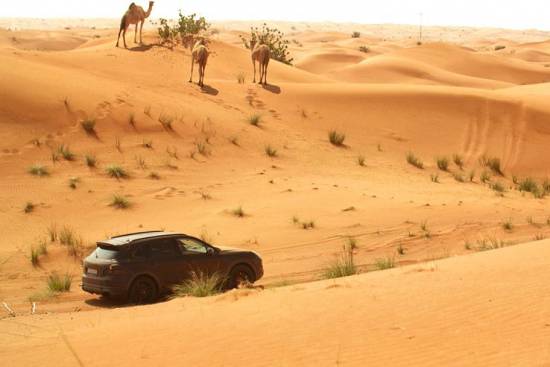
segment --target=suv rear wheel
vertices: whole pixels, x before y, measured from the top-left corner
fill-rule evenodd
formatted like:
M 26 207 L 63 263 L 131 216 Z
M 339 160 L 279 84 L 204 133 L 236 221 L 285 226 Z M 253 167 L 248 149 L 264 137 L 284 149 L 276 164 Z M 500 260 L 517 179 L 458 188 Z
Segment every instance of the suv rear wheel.
M 229 289 L 239 288 L 240 286 L 253 283 L 256 279 L 255 278 L 254 273 L 250 267 L 246 265 L 236 265 L 231 271 L 229 275 L 228 283 L 227 285 Z
M 131 303 L 136 304 L 146 304 L 154 302 L 157 298 L 158 294 L 156 283 L 150 277 L 144 276 L 140 276 L 133 282 L 130 288 L 128 298 Z

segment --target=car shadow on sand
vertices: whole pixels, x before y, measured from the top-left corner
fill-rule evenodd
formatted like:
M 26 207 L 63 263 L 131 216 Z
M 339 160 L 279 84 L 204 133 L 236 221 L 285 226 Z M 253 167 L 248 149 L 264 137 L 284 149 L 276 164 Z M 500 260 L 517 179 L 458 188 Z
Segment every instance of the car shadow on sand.
M 108 309 L 123 308 L 138 306 L 138 305 L 130 303 L 126 300 L 122 298 L 115 298 L 99 296 L 101 297 L 86 299 L 84 302 L 89 306 Z M 156 300 L 153 304 L 163 303 L 168 301 L 172 299 L 169 295 L 165 295 Z
M 279 94 L 281 93 L 281 89 L 279 86 L 275 85 L 268 84 L 264 84 L 263 86 L 262 84 L 263 89 L 268 91 L 274 94 Z

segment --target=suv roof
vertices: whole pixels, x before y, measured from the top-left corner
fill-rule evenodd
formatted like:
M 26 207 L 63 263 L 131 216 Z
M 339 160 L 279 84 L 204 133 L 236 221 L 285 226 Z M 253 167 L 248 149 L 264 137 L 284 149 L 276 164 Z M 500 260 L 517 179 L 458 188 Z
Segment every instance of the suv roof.
M 145 232 L 141 232 L 126 234 L 113 237 L 107 240 L 101 241 L 98 243 L 114 246 L 123 246 L 135 241 L 145 239 L 149 239 L 161 237 L 182 235 L 183 234 L 174 232 L 154 231 L 147 231 Z

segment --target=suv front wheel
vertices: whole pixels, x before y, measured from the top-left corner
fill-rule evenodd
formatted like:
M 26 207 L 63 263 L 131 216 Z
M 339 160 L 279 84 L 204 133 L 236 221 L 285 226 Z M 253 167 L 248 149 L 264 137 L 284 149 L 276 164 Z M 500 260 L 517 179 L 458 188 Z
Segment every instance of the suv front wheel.
M 230 289 L 238 288 L 241 286 L 253 283 L 255 279 L 254 273 L 250 267 L 245 265 L 236 265 L 231 271 L 228 278 L 228 282 L 227 287 Z

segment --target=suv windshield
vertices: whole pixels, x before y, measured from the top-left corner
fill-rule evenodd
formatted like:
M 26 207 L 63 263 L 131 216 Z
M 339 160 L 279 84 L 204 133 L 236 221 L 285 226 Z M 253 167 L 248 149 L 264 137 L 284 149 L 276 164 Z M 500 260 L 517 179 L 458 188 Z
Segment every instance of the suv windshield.
M 96 258 L 106 260 L 118 260 L 124 258 L 126 253 L 123 249 L 115 247 L 104 247 L 98 246 L 95 251 L 94 254 Z

